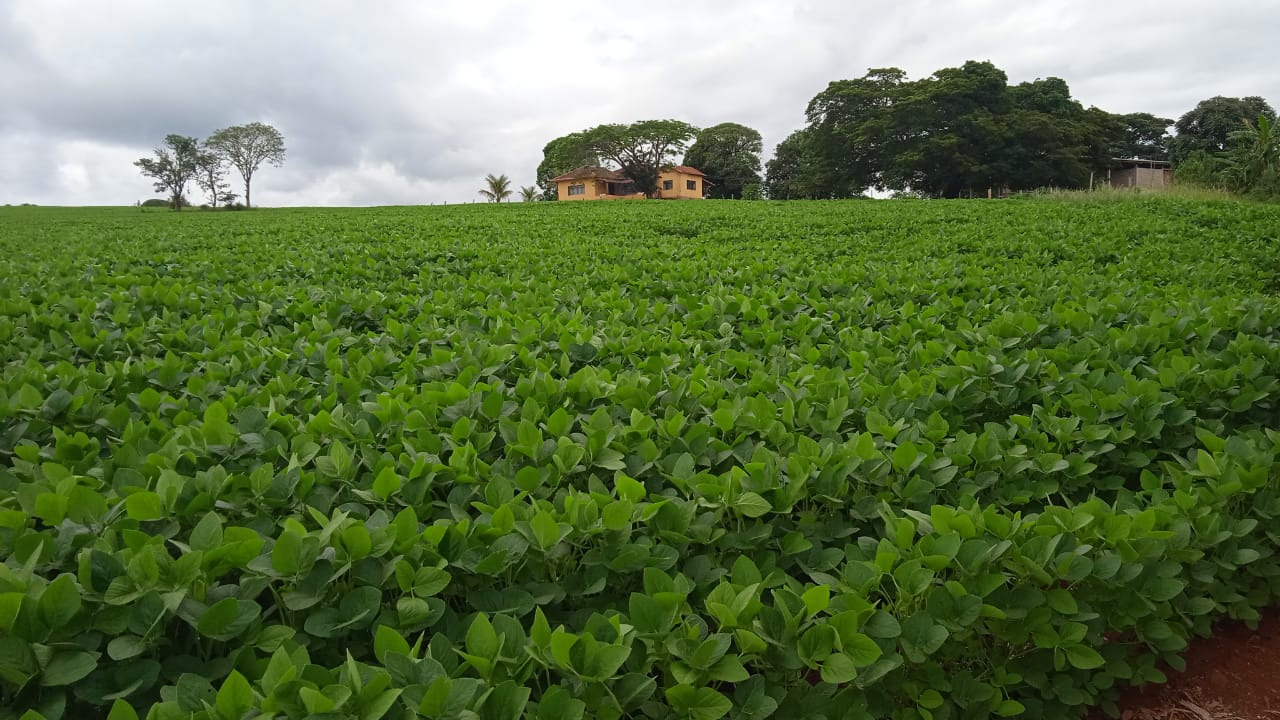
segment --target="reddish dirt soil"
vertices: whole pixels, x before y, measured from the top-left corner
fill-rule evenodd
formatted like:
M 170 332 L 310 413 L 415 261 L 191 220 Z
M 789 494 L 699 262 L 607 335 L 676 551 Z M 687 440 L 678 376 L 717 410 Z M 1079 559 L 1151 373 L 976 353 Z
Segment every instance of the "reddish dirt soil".
M 1212 638 L 1194 638 L 1187 653 L 1185 672 L 1178 673 L 1165 669 L 1169 683 L 1128 689 L 1120 695 L 1121 720 L 1280 720 L 1280 607 L 1265 613 L 1258 628 L 1252 631 L 1242 623 L 1226 622 L 1216 627 Z M 1091 720 L 1104 720 L 1107 716 L 1099 711 L 1091 715 Z

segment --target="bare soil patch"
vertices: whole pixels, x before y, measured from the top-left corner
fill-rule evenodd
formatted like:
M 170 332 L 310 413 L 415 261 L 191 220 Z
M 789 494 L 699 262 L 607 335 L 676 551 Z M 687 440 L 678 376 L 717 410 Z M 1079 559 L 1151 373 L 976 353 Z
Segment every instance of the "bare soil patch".
M 1225 622 L 1216 627 L 1212 638 L 1193 638 L 1186 656 L 1186 671 L 1179 673 L 1165 668 L 1169 681 L 1125 690 L 1120 697 L 1121 720 L 1280 720 L 1280 608 L 1265 612 L 1258 628 L 1254 631 L 1241 622 Z M 1108 716 L 1096 710 L 1090 720 L 1102 720 Z

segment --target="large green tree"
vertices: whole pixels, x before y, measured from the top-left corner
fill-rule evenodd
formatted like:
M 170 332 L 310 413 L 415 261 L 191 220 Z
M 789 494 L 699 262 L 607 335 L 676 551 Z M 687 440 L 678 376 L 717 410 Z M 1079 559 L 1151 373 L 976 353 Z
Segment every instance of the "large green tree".
M 1114 133 L 1108 148 L 1112 157 L 1121 158 L 1168 159 L 1170 142 L 1172 138 L 1168 131 L 1174 123 L 1173 119 L 1159 117 L 1149 113 L 1131 113 L 1112 116 L 1116 122 Z
M 1088 184 L 1090 177 L 1107 168 L 1111 162 L 1110 139 L 1114 134 L 1124 132 L 1126 125 L 1110 114 L 1093 108 L 1087 110 L 1072 97 L 1067 83 L 1060 78 L 1050 77 L 1014 85 L 1009 88 L 1010 107 L 1006 115 L 1001 116 L 1008 144 L 1000 155 L 1000 170 L 1007 188 L 1021 190 L 1052 186 L 1065 187 L 1082 187 Z
M 218 153 L 238 171 L 244 183 L 245 207 L 251 207 L 251 180 L 261 165 L 265 162 L 278 167 L 283 163 L 286 151 L 280 131 L 272 126 L 258 121 L 246 124 L 219 129 L 210 136 L 205 144 Z
M 703 171 L 711 184 L 707 196 L 713 198 L 741 198 L 745 187 L 761 182 L 761 165 L 760 154 L 763 148 L 762 138 L 759 132 L 747 126 L 731 122 L 716 125 L 699 131 L 693 144 L 685 154 L 683 163 Z
M 543 159 L 536 170 L 536 181 L 541 191 L 541 198 L 545 200 L 557 200 L 558 196 L 556 184 L 550 179 L 579 167 L 599 165 L 600 161 L 599 156 L 583 132 L 577 132 L 556 138 L 546 144 L 543 149 Z
M 808 104 L 804 160 L 811 183 L 805 188 L 815 196 L 848 197 L 873 189 L 907 192 L 934 197 L 976 196 L 1001 187 L 1017 190 L 1053 185 L 1068 187 L 1085 186 L 1092 174 L 1107 167 L 1109 137 L 1122 132 L 1122 124 L 1101 111 L 1081 107 L 1063 80 L 1051 77 L 1010 86 L 1005 73 L 991 63 L 970 61 L 959 67 L 940 69 L 929 77 L 911 81 L 899 68 L 874 68 L 861 78 L 832 82 Z M 801 155 L 792 152 L 789 163 Z
M 1005 74 L 989 62 L 969 62 L 958 68 L 939 69 L 932 77 L 914 82 L 897 118 L 899 131 L 904 131 L 909 141 L 901 152 L 889 159 L 886 169 L 890 187 L 899 190 L 910 190 L 937 197 L 957 197 L 985 193 L 987 189 L 1003 185 L 1011 167 L 1008 151 L 1014 139 L 1006 117 L 1013 108 Z
M 906 144 L 912 118 L 901 106 L 907 102 L 909 87 L 905 72 L 897 68 L 877 68 L 871 70 L 862 78 L 832 82 L 809 103 L 806 112 L 808 123 L 805 134 L 787 138 L 788 165 L 803 158 L 805 181 L 802 188 L 788 183 L 785 192 L 792 197 L 846 197 L 860 194 L 870 188 L 887 187 L 886 170 Z M 783 189 L 777 180 L 771 180 L 770 197 L 778 197 L 775 192 Z M 783 168 L 770 169 L 771 177 Z M 794 178 L 798 172 L 793 171 L 787 174 Z
M 1202 101 L 1194 108 L 1179 118 L 1175 125 L 1176 134 L 1170 143 L 1170 155 L 1176 166 L 1199 151 L 1214 156 L 1228 151 L 1232 144 L 1230 135 L 1242 129 L 1245 122 L 1255 122 L 1261 116 L 1273 121 L 1277 114 L 1264 98 L 1254 96 L 1239 98 L 1216 96 Z
M 186 202 L 185 196 L 187 184 L 196 178 L 200 153 L 200 145 L 198 139 L 175 134 L 166 135 L 164 146 L 155 148 L 151 158 L 140 158 L 134 162 L 143 175 L 153 179 L 155 191 L 169 194 L 171 207 L 178 212 Z
M 650 198 L 657 194 L 660 171 L 671 165 L 671 161 L 681 156 L 686 146 L 696 136 L 697 128 L 685 122 L 669 120 L 647 120 L 629 124 L 607 124 L 594 127 L 584 133 L 589 144 L 600 158 L 615 163 L 633 182 L 638 190 Z
M 819 161 L 812 148 L 811 129 L 802 129 L 794 132 L 776 146 L 773 156 L 766 165 L 766 174 L 763 187 L 766 196 L 773 200 L 810 199 L 831 196 L 824 192 L 822 180 L 819 176 Z

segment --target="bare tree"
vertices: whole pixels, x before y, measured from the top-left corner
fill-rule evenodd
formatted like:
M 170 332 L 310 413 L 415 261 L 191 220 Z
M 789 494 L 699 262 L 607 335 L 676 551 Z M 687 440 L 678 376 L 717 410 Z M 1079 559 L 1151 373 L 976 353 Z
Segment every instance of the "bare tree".
M 217 207 L 220 200 L 229 202 L 235 197 L 225 179 L 227 169 L 220 153 L 206 144 L 198 150 L 196 158 L 196 182 L 201 189 L 208 193 L 211 207 Z
M 247 123 L 249 124 L 228 127 L 215 131 L 205 143 L 237 169 L 244 182 L 245 194 L 245 206 L 250 207 L 252 177 L 264 161 L 279 168 L 283 162 L 286 151 L 281 133 L 275 127 L 259 122 Z
M 154 149 L 154 158 L 141 158 L 134 162 L 143 175 L 153 179 L 155 191 L 168 193 L 174 210 L 179 211 L 184 203 L 187 184 L 196 176 L 199 151 L 198 139 L 169 133 L 165 140 L 165 146 Z

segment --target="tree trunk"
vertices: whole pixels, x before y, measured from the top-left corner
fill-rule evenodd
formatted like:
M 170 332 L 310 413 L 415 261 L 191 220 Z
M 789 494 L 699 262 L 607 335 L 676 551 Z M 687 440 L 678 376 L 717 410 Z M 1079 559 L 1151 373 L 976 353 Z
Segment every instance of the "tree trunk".
M 251 207 L 250 200 L 250 180 L 247 176 L 245 179 L 245 208 L 247 209 Z

